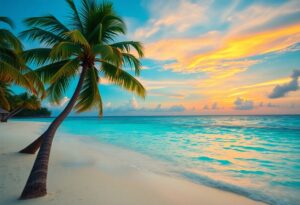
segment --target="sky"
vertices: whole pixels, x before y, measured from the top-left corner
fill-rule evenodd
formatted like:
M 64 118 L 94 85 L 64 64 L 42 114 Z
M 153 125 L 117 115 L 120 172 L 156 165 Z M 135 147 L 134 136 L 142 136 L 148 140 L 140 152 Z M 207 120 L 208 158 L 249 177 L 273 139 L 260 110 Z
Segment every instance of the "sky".
M 143 71 L 138 78 L 147 89 L 147 95 L 145 99 L 141 99 L 111 84 L 103 78 L 99 84 L 104 105 L 104 115 L 210 115 L 300 114 L 300 91 L 299 87 L 300 69 L 300 0 L 294 0 L 251 0 L 113 0 L 114 6 L 118 14 L 123 17 L 127 25 L 128 34 L 119 40 L 133 40 L 142 42 L 145 49 L 145 57 L 142 61 Z M 14 20 L 16 27 L 15 34 L 27 28 L 22 23 L 23 18 L 52 14 L 63 22 L 68 23 L 67 18 L 69 10 L 64 0 L 0 0 L 0 15 L 9 17 Z M 54 115 L 60 112 L 72 95 L 77 80 L 75 78 L 60 105 L 53 105 L 45 100 L 43 104 L 51 109 Z M 37 47 L 39 44 L 24 40 L 25 49 Z M 82 115 L 96 115 L 96 111 L 92 110 Z M 15 88 L 16 93 L 21 89 Z M 79 7 L 79 1 L 75 1 Z

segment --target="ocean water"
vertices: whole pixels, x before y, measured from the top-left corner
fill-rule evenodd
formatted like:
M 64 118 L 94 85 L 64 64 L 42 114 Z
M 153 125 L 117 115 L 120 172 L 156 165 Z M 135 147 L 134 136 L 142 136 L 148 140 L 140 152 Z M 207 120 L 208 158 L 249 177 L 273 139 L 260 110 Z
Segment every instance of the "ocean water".
M 176 166 L 179 174 L 183 177 L 194 182 L 237 193 L 253 199 L 276 205 L 293 205 L 300 204 L 300 116 L 166 116 L 162 117 L 105 117 L 101 119 L 91 117 L 66 119 L 58 131 L 76 135 L 82 135 L 91 137 L 101 142 L 112 144 L 148 155 Z M 53 119 L 33 119 L 37 121 L 50 121 Z

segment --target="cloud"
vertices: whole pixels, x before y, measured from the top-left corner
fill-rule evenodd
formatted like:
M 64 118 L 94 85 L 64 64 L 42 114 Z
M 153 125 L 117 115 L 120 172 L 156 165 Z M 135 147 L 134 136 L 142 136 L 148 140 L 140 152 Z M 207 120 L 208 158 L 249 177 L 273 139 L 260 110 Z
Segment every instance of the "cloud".
M 184 99 L 185 97 L 185 95 L 184 94 L 169 92 L 162 92 L 150 91 L 148 94 L 148 96 L 159 96 L 171 98 L 180 99 Z
M 296 18 L 291 18 L 291 15 L 299 14 L 300 9 L 300 5 L 299 1 L 289 1 L 278 4 L 272 4 L 253 2 L 249 3 L 245 8 L 239 8 L 239 1 L 235 1 L 216 9 L 213 1 L 200 2 L 196 0 L 177 0 L 179 1 L 168 0 L 164 1 L 154 0 L 147 4 L 151 20 L 136 31 L 134 38 L 141 38 L 145 43 L 146 58 L 162 61 L 172 61 L 172 63 L 165 63 L 163 67 L 176 72 L 203 72 L 208 73 L 210 78 L 224 79 L 245 71 L 250 67 L 262 61 L 252 58 L 276 52 L 285 52 L 293 50 L 296 44 L 300 42 L 300 25 Z
M 170 114 L 182 113 L 187 110 L 186 109 L 183 105 L 174 105 L 167 107 L 165 107 L 160 104 L 154 107 L 145 107 L 137 106 L 137 105 L 133 99 L 131 99 L 128 103 L 122 106 L 116 107 L 107 107 L 105 111 L 106 114 L 109 115 L 121 115 L 119 114 L 126 115 L 151 115 Z
M 166 109 L 166 112 L 182 112 L 186 110 L 184 106 L 182 105 L 176 105 L 172 106 Z
M 139 105 L 135 97 L 132 97 L 131 102 L 130 100 L 130 104 L 133 109 L 137 109 L 139 106 Z
M 216 102 L 214 102 L 211 107 L 212 110 L 216 110 L 220 108 L 218 108 L 218 103 Z
M 277 85 L 269 95 L 269 98 L 280 98 L 286 96 L 289 92 L 293 91 L 297 91 L 299 89 L 298 80 L 298 79 L 300 75 L 300 70 L 294 70 L 292 75 L 291 77 L 291 81 L 285 84 L 281 85 Z
M 56 107 L 64 107 L 69 101 L 71 99 L 66 96 L 62 98 L 59 103 L 47 103 L 46 106 L 47 107 L 51 108 Z
M 270 101 L 266 106 L 270 108 L 277 107 L 278 107 L 278 105 L 272 104 Z
M 234 109 L 237 110 L 252 110 L 254 109 L 254 105 L 253 101 L 249 100 L 246 100 L 241 98 L 237 98 L 234 102 Z
M 209 106 L 208 105 L 204 105 L 203 108 L 203 110 L 209 110 Z
M 112 106 L 112 103 L 110 102 L 108 102 L 105 104 L 105 108 L 108 108 Z
M 165 65 L 165 69 L 170 69 L 177 72 L 204 72 L 211 73 L 215 75 L 219 75 L 226 78 L 227 77 L 246 70 L 249 67 L 261 61 L 258 60 L 250 60 L 249 58 L 274 52 L 278 52 L 300 42 L 300 23 L 267 30 L 260 32 L 256 32 L 240 35 L 232 35 L 224 39 L 220 38 L 219 34 L 216 32 L 201 37 L 185 39 L 175 39 L 161 40 L 150 44 L 146 44 L 146 57 L 158 60 L 174 60 L 174 63 Z
M 207 11 L 211 1 L 210 0 L 206 0 L 200 4 L 198 1 L 188 0 L 180 0 L 176 1 L 172 0 L 166 0 L 162 1 L 158 0 L 154 0 L 147 4 L 150 14 L 150 20 L 146 23 L 144 27 L 138 28 L 134 34 L 134 39 L 147 39 L 153 37 L 157 35 L 163 35 L 167 33 L 171 30 L 175 33 L 181 33 L 186 31 L 194 27 L 199 24 L 207 21 L 208 19 Z M 192 11 L 198 11 L 196 12 L 190 12 Z
M 210 106 L 206 104 L 207 105 L 204 105 L 202 109 L 205 110 L 211 110 L 209 109 L 214 110 L 219 110 L 220 108 L 217 102 L 213 102 L 215 103 L 211 103 L 213 104 Z

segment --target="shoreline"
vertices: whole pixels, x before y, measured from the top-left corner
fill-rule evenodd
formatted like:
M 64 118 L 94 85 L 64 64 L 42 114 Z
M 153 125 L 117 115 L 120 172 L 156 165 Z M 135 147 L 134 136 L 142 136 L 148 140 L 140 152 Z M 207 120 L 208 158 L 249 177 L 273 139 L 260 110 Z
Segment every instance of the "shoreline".
M 193 183 L 187 180 L 175 176 L 167 171 L 170 169 L 167 164 L 133 151 L 98 142 L 77 136 L 73 137 L 59 132 L 54 140 L 51 154 L 48 174 L 48 196 L 36 199 L 23 201 L 17 200 L 22 190 L 31 168 L 36 155 L 24 155 L 16 152 L 40 135 L 42 131 L 48 123 L 34 122 L 23 122 L 11 121 L 11 122 L 0 125 L 0 194 L 0 204 L 75 204 L 132 204 L 176 204 L 211 204 L 215 205 L 220 204 L 240 204 L 251 205 L 264 203 L 252 200 L 237 194 Z

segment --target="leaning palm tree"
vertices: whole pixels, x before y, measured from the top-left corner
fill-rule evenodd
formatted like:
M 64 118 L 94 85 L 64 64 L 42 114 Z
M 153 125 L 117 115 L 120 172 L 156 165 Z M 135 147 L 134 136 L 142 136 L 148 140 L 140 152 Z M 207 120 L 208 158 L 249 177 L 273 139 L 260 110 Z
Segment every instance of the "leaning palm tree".
M 70 82 L 75 76 L 79 74 L 79 79 L 72 97 L 64 109 L 50 125 L 48 129 L 35 141 L 40 141 L 41 145 L 36 159 L 20 199 L 25 199 L 43 196 L 47 194 L 46 185 L 49 159 L 52 142 L 57 129 L 74 107 L 77 112 L 82 112 L 97 106 L 100 115 L 102 115 L 102 101 L 98 86 L 101 77 L 105 77 L 111 82 L 123 88 L 136 94 L 141 97 L 145 97 L 146 92 L 142 84 L 129 73 L 124 70 L 125 67 L 132 67 L 136 75 L 139 75 L 141 67 L 139 57 L 143 56 L 142 46 L 139 42 L 129 41 L 115 43 L 114 39 L 125 33 L 126 29 L 125 24 L 121 18 L 114 12 L 112 4 L 108 2 L 98 3 L 94 0 L 81 0 L 81 10 L 79 11 L 72 0 L 66 0 L 72 12 L 71 19 L 71 23 L 68 27 L 61 23 L 58 19 L 53 16 L 34 17 L 25 20 L 26 24 L 31 27 L 20 35 L 36 40 L 49 47 L 29 50 L 24 53 L 25 59 L 41 65 L 36 71 L 41 77 L 45 83 L 48 83 L 47 93 L 50 101 L 58 104 Z M 136 51 L 136 56 L 130 53 L 132 48 Z
M 26 92 L 19 95 L 16 95 L 8 97 L 9 100 L 13 106 L 13 108 L 7 116 L 2 119 L 2 122 L 7 122 L 7 120 L 19 113 L 25 109 L 32 110 L 36 110 L 40 108 L 41 106 L 41 102 L 39 98 L 38 98 L 34 95 L 30 95 Z
M 10 85 L 15 84 L 20 86 L 30 91 L 35 94 L 40 94 L 43 98 L 44 92 L 44 88 L 42 83 L 39 78 L 32 69 L 27 66 L 22 55 L 22 45 L 18 38 L 9 30 L 4 28 L 0 28 L 0 80 L 2 91 L 4 91 L 4 89 L 8 89 Z M 0 16 L 0 23 L 4 23 L 8 25 L 12 28 L 14 28 L 14 24 L 10 19 L 6 17 Z M 0 92 L 0 103 L 5 105 L 8 110 L 11 108 L 7 105 L 7 99 L 3 92 Z

